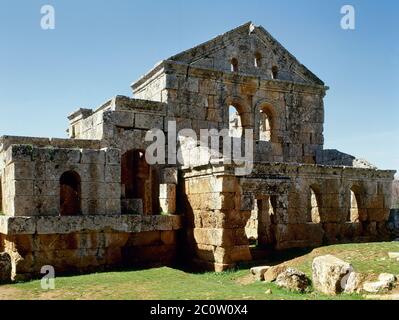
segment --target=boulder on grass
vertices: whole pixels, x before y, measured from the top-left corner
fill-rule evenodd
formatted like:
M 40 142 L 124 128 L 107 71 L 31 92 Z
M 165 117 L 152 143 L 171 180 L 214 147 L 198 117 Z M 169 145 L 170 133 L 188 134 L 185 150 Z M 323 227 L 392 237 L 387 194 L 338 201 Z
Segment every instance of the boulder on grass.
M 365 282 L 363 285 L 363 290 L 369 293 L 383 293 L 388 291 L 392 289 L 396 281 L 396 277 L 393 274 L 383 273 L 379 275 L 378 280 L 379 281 L 371 282 Z
M 388 252 L 388 254 L 389 258 L 394 259 L 398 259 L 399 257 L 399 252 Z
M 11 282 L 11 273 L 12 271 L 11 258 L 9 254 L 5 252 L 1 252 L 3 253 L 0 253 L 0 283 L 2 284 Z
M 284 265 L 277 265 L 269 268 L 264 274 L 264 281 L 267 282 L 272 282 L 276 280 L 279 274 L 280 274 L 288 269 L 288 267 Z
M 328 295 L 335 295 L 342 292 L 344 290 L 346 283 L 346 279 L 353 270 L 353 267 L 348 263 L 332 255 L 326 255 L 317 257 L 313 261 L 312 266 L 312 270 L 313 284 L 315 289 L 319 291 Z
M 362 291 L 363 285 L 364 282 L 366 277 L 363 274 L 355 272 L 352 272 L 350 273 L 345 286 L 344 292 L 350 294 L 355 293 L 359 293 Z
M 264 275 L 266 271 L 271 267 L 269 266 L 261 266 L 257 267 L 254 267 L 250 269 L 250 272 L 253 276 L 255 280 L 262 281 L 264 280 Z
M 310 279 L 302 272 L 293 268 L 288 268 L 287 270 L 279 274 L 276 280 L 276 284 L 280 287 L 282 287 L 290 290 L 293 291 L 303 292 L 309 287 L 310 283 Z

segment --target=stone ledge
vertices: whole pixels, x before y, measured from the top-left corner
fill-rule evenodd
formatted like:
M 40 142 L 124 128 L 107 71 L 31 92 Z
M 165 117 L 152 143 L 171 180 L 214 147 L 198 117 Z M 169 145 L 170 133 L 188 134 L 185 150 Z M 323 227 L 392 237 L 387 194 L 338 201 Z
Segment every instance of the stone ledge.
M 151 216 L 129 215 L 88 215 L 86 216 L 44 216 L 30 217 L 22 216 L 18 217 L 4 216 L 0 216 L 0 233 L 8 235 L 27 234 L 67 234 L 75 232 L 90 231 L 100 231 L 104 230 L 120 232 L 135 233 L 151 231 L 160 231 L 177 230 L 182 228 L 182 217 L 177 215 L 162 216 L 162 215 Z

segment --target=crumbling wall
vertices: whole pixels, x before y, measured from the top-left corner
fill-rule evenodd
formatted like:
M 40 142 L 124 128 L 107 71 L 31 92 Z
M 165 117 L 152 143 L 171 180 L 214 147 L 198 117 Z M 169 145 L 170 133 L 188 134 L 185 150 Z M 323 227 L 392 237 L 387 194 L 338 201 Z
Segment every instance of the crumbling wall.
M 5 214 L 13 216 L 60 215 L 60 178 L 64 172 L 74 172 L 79 176 L 80 182 L 81 214 L 120 214 L 120 150 L 108 148 L 99 150 L 89 149 L 46 147 L 38 147 L 30 145 L 11 145 L 3 154 L 3 161 L 1 165 L 2 176 L 3 208 Z

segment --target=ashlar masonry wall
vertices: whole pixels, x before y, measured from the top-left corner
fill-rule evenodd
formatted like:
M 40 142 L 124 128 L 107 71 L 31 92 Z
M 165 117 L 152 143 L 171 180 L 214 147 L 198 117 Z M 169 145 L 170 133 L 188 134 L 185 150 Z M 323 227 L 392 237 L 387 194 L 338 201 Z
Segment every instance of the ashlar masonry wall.
M 94 214 L 120 214 L 120 150 L 108 148 L 99 150 L 91 149 L 49 147 L 38 147 L 26 144 L 19 145 L 11 145 L 3 153 L 1 168 L 2 184 L 2 199 L 3 211 L 6 215 L 15 216 L 60 215 L 60 180 L 62 175 L 67 172 L 74 172 L 78 178 L 81 206 L 81 214 L 85 215 Z

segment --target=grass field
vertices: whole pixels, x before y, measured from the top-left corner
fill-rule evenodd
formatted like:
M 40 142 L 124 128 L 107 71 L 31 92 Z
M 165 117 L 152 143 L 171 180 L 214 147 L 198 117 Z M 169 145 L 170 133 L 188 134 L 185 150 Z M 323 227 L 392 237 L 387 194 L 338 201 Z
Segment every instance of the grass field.
M 56 278 L 56 289 L 46 291 L 41 289 L 40 280 L 0 286 L 0 299 L 156 299 L 255 299 L 364 299 L 362 295 L 341 295 L 334 297 L 325 296 L 315 292 L 311 292 L 304 294 L 295 293 L 279 288 L 273 283 L 268 284 L 253 281 L 247 268 L 221 273 L 207 273 L 195 274 L 164 267 L 146 270 L 108 272 L 102 273 Z M 356 271 L 369 274 L 371 280 L 383 271 L 399 275 L 399 261 L 388 259 L 387 252 L 392 251 L 399 251 L 399 242 L 382 243 L 350 244 L 328 246 L 315 249 L 308 253 L 289 260 L 285 263 L 298 269 L 311 276 L 311 262 L 315 256 L 326 254 L 333 254 L 351 263 Z M 272 289 L 272 294 L 265 293 L 268 289 Z

